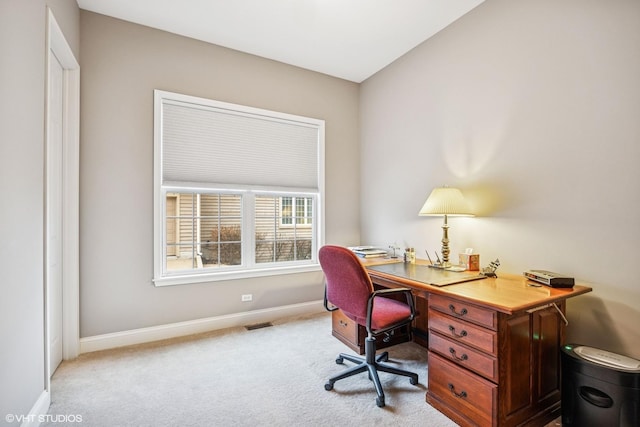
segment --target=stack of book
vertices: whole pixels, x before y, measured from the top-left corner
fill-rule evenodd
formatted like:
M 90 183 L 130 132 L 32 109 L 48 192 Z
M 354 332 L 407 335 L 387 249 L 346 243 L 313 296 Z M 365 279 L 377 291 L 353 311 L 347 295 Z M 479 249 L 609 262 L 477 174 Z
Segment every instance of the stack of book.
M 348 248 L 353 251 L 356 255 L 362 258 L 384 257 L 387 256 L 387 251 L 382 249 L 377 248 L 372 246 L 358 246 Z

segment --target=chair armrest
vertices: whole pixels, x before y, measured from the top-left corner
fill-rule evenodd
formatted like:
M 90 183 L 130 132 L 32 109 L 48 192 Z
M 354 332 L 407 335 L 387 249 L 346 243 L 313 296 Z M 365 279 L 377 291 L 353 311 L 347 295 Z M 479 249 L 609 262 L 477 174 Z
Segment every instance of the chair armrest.
M 332 312 L 338 310 L 338 307 L 335 306 L 329 307 L 330 302 L 328 301 L 327 296 L 327 287 L 325 283 L 324 296 L 324 307 L 327 311 Z
M 374 333 L 371 327 L 373 309 L 375 298 L 379 296 L 387 296 L 393 294 L 404 294 L 405 296 L 407 305 L 409 306 L 411 315 L 407 320 L 391 326 L 382 330 L 375 331 L 376 335 L 396 328 L 412 321 L 415 317 L 415 307 L 412 293 L 409 288 L 392 288 L 390 289 L 382 289 L 374 291 L 369 297 L 367 308 L 367 323 L 366 327 L 369 334 L 374 334 Z

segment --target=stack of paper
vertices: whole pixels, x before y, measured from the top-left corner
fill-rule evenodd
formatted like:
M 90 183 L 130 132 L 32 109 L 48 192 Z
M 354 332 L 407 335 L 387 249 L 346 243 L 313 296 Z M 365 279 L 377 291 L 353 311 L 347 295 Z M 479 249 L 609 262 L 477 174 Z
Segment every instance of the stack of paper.
M 387 251 L 371 246 L 358 246 L 348 248 L 353 251 L 357 256 L 364 258 L 379 257 L 383 257 L 387 255 Z

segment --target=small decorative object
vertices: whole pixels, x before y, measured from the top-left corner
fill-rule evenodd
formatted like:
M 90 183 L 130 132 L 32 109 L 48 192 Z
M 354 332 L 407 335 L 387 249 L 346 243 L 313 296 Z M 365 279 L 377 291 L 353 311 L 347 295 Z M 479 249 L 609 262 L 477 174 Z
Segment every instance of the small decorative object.
M 400 250 L 401 248 L 395 245 L 395 244 L 393 245 L 389 245 L 389 249 L 392 249 L 392 254 L 391 258 L 396 259 L 394 258 L 398 258 L 398 256 L 396 254 L 396 250 Z
M 480 265 L 479 254 L 474 254 L 472 248 L 467 248 L 464 253 L 459 254 L 459 265 L 463 266 L 466 270 L 471 271 L 480 271 Z
M 406 262 L 408 262 L 414 264 L 416 260 L 416 257 L 415 248 L 410 247 L 405 249 L 404 260 Z
M 482 269 L 482 274 L 487 277 L 492 277 L 497 278 L 496 269 L 500 266 L 500 262 L 498 258 L 494 261 L 490 262 L 489 266 Z

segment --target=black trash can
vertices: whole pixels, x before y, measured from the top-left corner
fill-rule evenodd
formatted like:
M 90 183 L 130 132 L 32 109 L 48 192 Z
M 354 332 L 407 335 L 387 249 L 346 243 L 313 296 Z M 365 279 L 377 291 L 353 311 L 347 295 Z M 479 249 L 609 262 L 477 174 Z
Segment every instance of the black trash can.
M 561 355 L 562 367 L 562 401 L 561 405 L 563 426 L 596 427 L 640 427 L 640 361 L 632 358 L 591 347 L 574 344 L 563 346 Z

